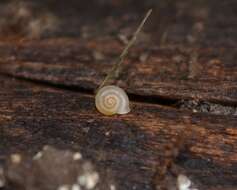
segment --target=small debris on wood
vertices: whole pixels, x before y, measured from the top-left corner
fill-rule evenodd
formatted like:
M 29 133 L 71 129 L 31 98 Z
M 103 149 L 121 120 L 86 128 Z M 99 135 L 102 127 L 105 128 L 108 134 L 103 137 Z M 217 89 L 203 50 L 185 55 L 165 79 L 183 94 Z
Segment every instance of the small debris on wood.
M 147 52 L 143 53 L 142 53 L 139 58 L 140 62 L 144 62 L 142 63 L 146 62 L 149 56 L 149 53 L 145 53 Z
M 216 115 L 228 115 L 237 116 L 237 107 L 231 106 L 226 106 L 209 102 L 197 100 L 181 100 L 177 105 L 178 108 L 182 110 L 193 111 L 191 112 L 197 113 L 195 112 L 204 113 L 210 113 Z
M 42 151 L 38 152 L 33 158 L 28 157 L 24 157 L 19 154 L 15 154 L 11 155 L 9 160 L 4 170 L 0 170 L 0 187 L 5 184 L 5 179 L 6 177 L 7 186 L 14 189 L 35 190 L 53 190 L 51 189 L 60 190 L 94 190 L 92 189 L 101 190 L 115 188 L 115 184 L 111 182 L 111 178 L 108 174 L 104 168 L 99 169 L 91 162 L 82 158 L 81 152 L 73 152 L 66 150 L 59 150 L 54 148 L 50 146 L 45 146 Z
M 98 51 L 94 51 L 93 54 L 93 56 L 96 61 L 100 61 L 105 59 L 105 57 L 102 53 Z
M 122 34 L 120 34 L 119 33 L 118 38 L 124 45 L 128 44 L 129 41 L 126 35 Z

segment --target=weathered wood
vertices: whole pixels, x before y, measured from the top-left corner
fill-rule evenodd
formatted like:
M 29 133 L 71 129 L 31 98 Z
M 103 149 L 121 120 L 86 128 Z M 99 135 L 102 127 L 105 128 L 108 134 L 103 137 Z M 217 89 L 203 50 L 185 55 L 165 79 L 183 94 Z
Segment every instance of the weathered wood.
M 162 97 L 166 99 L 196 99 L 212 101 L 220 103 L 237 105 L 237 70 L 235 62 L 236 58 L 237 37 L 236 32 L 237 11 L 234 11 L 236 4 L 235 0 L 226 2 L 220 1 L 209 1 L 198 9 L 195 5 L 188 4 L 184 10 L 180 8 L 181 15 L 177 16 L 175 23 L 171 22 L 168 26 L 164 25 L 165 30 L 163 33 L 167 32 L 167 42 L 161 45 L 155 40 L 158 31 L 153 31 L 146 30 L 141 36 L 137 46 L 132 49 L 123 69 L 119 84 L 123 87 L 131 94 L 153 97 Z M 71 16 L 62 20 L 62 27 L 60 31 L 61 37 L 36 41 L 18 41 L 14 40 L 10 42 L 7 40 L 1 42 L 0 47 L 0 72 L 9 74 L 14 76 L 48 82 L 54 84 L 86 89 L 93 90 L 98 86 L 112 66 L 114 60 L 121 52 L 124 46 L 119 39 L 118 35 L 122 34 L 126 37 L 132 34 L 143 15 L 142 13 L 134 10 L 125 19 L 122 15 L 106 17 L 102 14 L 94 15 L 94 13 L 84 12 L 80 15 L 74 10 Z M 150 22 L 156 25 L 159 20 L 156 22 L 155 12 L 159 10 L 158 4 L 158 10 L 154 9 L 154 16 Z M 201 36 L 195 34 L 195 28 L 201 28 Z M 74 38 L 68 38 L 68 31 L 73 30 Z M 164 12 L 161 16 L 166 18 L 168 13 Z M 195 42 L 188 42 L 188 38 L 192 38 Z M 87 28 L 86 32 L 82 29 Z M 199 10 L 201 15 L 197 14 Z M 84 34 L 89 36 L 85 38 Z M 125 23 L 129 23 L 127 27 Z M 135 16 L 136 20 L 132 19 Z
M 123 116 L 107 117 L 103 116 L 96 111 L 93 97 L 79 93 L 41 86 L 5 77 L 1 77 L 0 84 L 0 117 L 1 141 L 0 158 L 3 163 L 9 153 L 27 153 L 32 155 L 41 149 L 42 146 L 48 144 L 61 148 L 65 148 L 79 150 L 90 159 L 98 161 L 103 167 L 111 169 L 115 174 L 115 181 L 118 183 L 119 189 L 130 189 L 135 186 L 138 189 L 151 189 L 151 184 L 152 178 L 157 168 L 164 167 L 157 164 L 163 159 L 170 159 L 166 152 L 166 147 L 172 145 L 172 150 L 177 151 L 176 146 L 173 142 L 179 141 L 179 134 L 182 134 L 184 145 L 177 158 L 173 162 L 180 167 L 199 184 L 201 189 L 212 189 L 218 186 L 224 188 L 231 187 L 236 188 L 237 173 L 237 131 L 236 127 L 237 121 L 235 117 L 227 116 L 217 116 L 205 114 L 193 114 L 162 106 L 136 103 L 132 102 L 132 112 Z
M 99 164 L 95 165 L 90 161 L 84 158 L 80 152 L 73 152 L 66 150 L 59 150 L 54 148 L 50 146 L 46 146 L 32 158 L 25 155 L 15 154 L 10 156 L 6 164 L 4 171 L 4 180 L 8 182 L 9 189 L 26 190 L 42 190 L 63 189 L 63 187 L 67 189 L 79 189 L 83 190 L 90 189 L 99 189 L 97 190 L 114 189 L 111 187 L 116 187 L 113 181 L 112 173 L 109 171 L 104 169 L 104 167 L 99 168 Z M 1 175 L 0 180 L 1 182 Z
M 155 49 L 151 49 L 134 50 L 125 64 L 119 84 L 132 94 L 155 97 L 163 97 L 169 99 L 197 99 L 236 104 L 237 102 L 237 70 L 234 61 L 235 50 L 229 51 L 229 49 L 217 49 L 209 48 L 197 50 L 199 57 L 198 63 L 190 63 L 190 51 L 184 50 L 166 48 L 162 49 L 159 48 Z M 121 52 L 123 46 L 113 39 L 107 40 L 101 40 L 90 42 L 84 42 L 80 40 L 75 40 L 64 39 L 60 40 L 53 40 L 21 43 L 16 46 L 12 44 L 1 44 L 1 48 L 5 52 L 1 54 L 0 65 L 0 72 L 10 74 L 14 76 L 49 82 L 49 83 L 93 90 L 99 85 L 113 64 L 112 59 Z M 102 61 L 97 61 L 93 59 L 93 54 L 96 50 L 106 55 L 106 59 Z M 144 63 L 138 60 L 144 50 L 150 56 Z M 190 68 L 196 69 L 190 72 Z M 192 66 L 189 64 L 199 64 Z M 226 55 L 225 58 L 220 56 Z
M 62 17 L 61 29 L 55 38 L 40 40 L 16 40 L 16 34 L 12 40 L 0 35 L 0 73 L 55 85 L 54 89 L 34 83 L 28 83 L 0 76 L 0 165 L 5 165 L 8 155 L 16 152 L 33 155 L 47 144 L 60 148 L 72 149 L 81 151 L 86 158 L 92 160 L 102 168 L 109 169 L 113 171 L 118 189 L 151 189 L 155 184 L 164 182 L 155 179 L 163 179 L 158 175 L 172 175 L 175 184 L 175 179 L 171 166 L 179 168 L 176 174 L 184 172 L 193 179 L 200 189 L 214 190 L 227 189 L 232 190 L 237 188 L 237 138 L 236 117 L 204 114 L 194 114 L 158 105 L 132 102 L 132 112 L 125 116 L 105 117 L 96 112 L 92 96 L 76 92 L 76 90 L 91 92 L 97 87 L 111 68 L 114 58 L 118 56 L 122 50 L 127 37 L 132 34 L 143 15 L 138 9 L 117 11 L 117 16 L 107 17 L 103 12 L 106 8 L 101 11 L 81 8 L 79 12 L 76 6 L 63 6 L 59 2 L 54 8 L 57 16 Z M 194 1 L 188 5 L 176 10 L 183 2 L 178 0 L 172 8 L 173 13 L 169 12 L 170 7 L 158 2 L 154 11 L 154 15 L 150 25 L 141 36 L 137 46 L 132 49 L 124 65 L 118 84 L 127 90 L 132 100 L 142 98 L 144 103 L 154 98 L 158 102 L 160 98 L 173 100 L 194 99 L 211 101 L 235 107 L 237 103 L 237 79 L 236 54 L 237 40 L 236 29 L 237 13 L 235 0 L 223 1 L 210 0 L 204 5 L 192 5 Z M 122 1 L 117 4 L 112 2 L 109 7 L 122 6 L 128 2 Z M 149 2 L 139 3 L 139 7 L 146 7 Z M 174 20 L 166 20 L 170 16 L 175 16 Z M 63 91 L 56 87 L 66 87 Z M 73 5 L 80 5 L 77 0 Z M 120 33 L 124 35 L 121 41 Z

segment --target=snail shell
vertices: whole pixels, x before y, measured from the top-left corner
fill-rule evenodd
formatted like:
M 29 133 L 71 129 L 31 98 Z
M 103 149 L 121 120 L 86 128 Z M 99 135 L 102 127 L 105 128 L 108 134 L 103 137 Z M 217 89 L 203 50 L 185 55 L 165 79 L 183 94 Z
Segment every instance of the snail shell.
M 101 88 L 97 93 L 95 99 L 96 109 L 97 107 L 98 111 L 105 115 L 124 114 L 128 114 L 126 113 L 130 112 L 129 101 L 128 97 L 125 91 L 122 89 L 116 86 L 112 85 L 108 85 Z

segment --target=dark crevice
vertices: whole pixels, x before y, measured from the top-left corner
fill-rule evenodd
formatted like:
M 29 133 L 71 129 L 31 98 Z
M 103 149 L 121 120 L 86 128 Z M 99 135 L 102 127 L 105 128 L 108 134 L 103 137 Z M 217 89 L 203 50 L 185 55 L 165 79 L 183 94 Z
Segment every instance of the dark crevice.
M 89 95 L 93 95 L 94 93 L 95 92 L 91 89 L 83 88 L 84 87 L 73 86 L 61 84 L 50 82 L 42 80 L 33 79 L 21 77 L 10 75 L 12 74 L 1 73 L 2 76 L 4 76 L 12 78 L 23 81 L 30 83 L 32 83 L 41 86 L 49 88 L 50 87 L 60 90 L 65 90 L 73 92 L 78 92 L 82 94 Z
M 176 108 L 176 104 L 177 104 L 179 100 L 177 99 L 170 99 L 165 97 L 157 96 L 153 96 L 139 95 L 131 93 L 128 93 L 129 99 L 135 102 L 147 103 L 159 105 L 168 106 Z
M 56 89 L 63 90 L 67 90 L 73 92 L 78 92 L 82 94 L 89 95 L 94 95 L 94 89 L 90 88 L 92 89 L 77 86 L 60 84 L 46 81 L 34 79 L 25 78 L 23 77 L 13 76 L 9 74 L 2 74 L 1 72 L 1 76 L 2 75 L 24 81 L 36 84 L 41 86 L 48 87 L 52 87 Z M 175 107 L 179 100 L 177 99 L 169 99 L 164 97 L 154 96 L 146 96 L 129 93 L 128 92 L 129 99 L 133 101 L 133 102 L 144 103 L 156 104 L 160 105 L 169 106 Z
M 159 96 L 151 96 L 141 95 L 130 93 L 128 93 L 129 99 L 134 102 L 141 103 L 146 103 L 151 104 L 171 107 L 180 110 L 198 113 L 204 113 L 216 115 L 224 115 L 237 116 L 237 107 L 232 105 L 232 106 L 221 103 L 207 101 L 199 100 L 193 100 L 175 99 Z M 32 79 L 21 77 L 13 76 L 9 74 L 1 73 L 2 75 L 24 81 L 33 83 L 41 86 L 48 87 L 52 87 L 59 90 L 67 90 L 73 92 L 77 92 L 85 95 L 89 95 L 93 96 L 94 94 L 94 89 L 87 87 L 68 85 L 60 84 L 42 80 Z

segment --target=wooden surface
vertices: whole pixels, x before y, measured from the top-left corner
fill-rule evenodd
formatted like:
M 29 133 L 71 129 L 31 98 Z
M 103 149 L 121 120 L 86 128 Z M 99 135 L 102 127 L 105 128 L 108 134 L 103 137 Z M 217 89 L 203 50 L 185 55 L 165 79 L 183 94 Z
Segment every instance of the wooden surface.
M 139 50 L 133 49 L 129 59 L 126 61 L 119 84 L 126 89 L 129 93 L 138 95 L 158 98 L 161 97 L 168 99 L 195 99 L 206 100 L 221 103 L 228 103 L 233 105 L 237 104 L 236 71 L 234 55 L 237 53 L 234 48 L 230 53 L 229 49 L 213 48 L 203 48 L 197 51 L 199 57 L 198 64 L 198 68 L 194 71 L 189 71 L 190 65 L 190 50 L 180 50 L 177 48 L 154 48 L 154 50 L 145 48 Z M 115 40 L 101 40 L 90 42 L 84 42 L 80 40 L 61 39 L 63 40 L 52 40 L 21 43 L 12 45 L 10 44 L 2 44 L 1 47 L 4 51 L 4 56 L 1 57 L 0 63 L 1 72 L 20 77 L 51 83 L 57 85 L 62 85 L 90 90 L 94 90 L 104 78 L 111 67 L 114 58 L 119 55 L 123 47 L 120 43 Z M 97 61 L 92 57 L 95 51 L 102 53 L 106 58 L 102 61 Z M 143 52 L 147 53 L 149 57 L 145 62 L 140 62 L 139 57 Z M 226 54 L 229 56 L 221 57 Z
M 132 50 L 124 65 L 124 69 L 120 77 L 119 85 L 125 88 L 129 93 L 144 96 L 156 98 L 163 98 L 171 100 L 184 99 L 193 99 L 206 100 L 223 104 L 230 104 L 236 106 L 237 102 L 237 71 L 235 62 L 237 51 L 237 38 L 236 33 L 237 11 L 231 10 L 237 5 L 233 2 L 221 2 L 217 5 L 212 0 L 208 4 L 199 9 L 190 8 L 194 13 L 184 13 L 180 16 L 176 18 L 176 22 L 170 24 L 166 27 L 167 39 L 164 43 L 160 44 L 155 40 L 156 34 L 156 30 L 148 30 L 151 24 L 156 25 L 156 8 L 154 11 L 154 16 L 147 25 L 145 31 L 140 37 L 137 44 Z M 99 20 L 95 23 L 93 16 L 89 17 L 89 13 L 80 15 L 91 21 L 79 19 L 77 14 L 73 17 L 68 18 L 69 24 L 63 28 L 64 36 L 51 39 L 41 40 L 14 40 L 9 42 L 5 40 L 0 43 L 0 61 L 1 73 L 6 73 L 14 76 L 46 82 L 53 84 L 85 89 L 90 90 L 94 90 L 100 83 L 111 68 L 114 60 L 121 52 L 125 45 L 120 40 L 119 35 L 127 36 L 131 36 L 143 15 L 136 12 L 131 12 L 136 16 L 135 20 L 124 19 L 122 15 L 113 17 L 109 17 L 97 16 Z M 86 33 L 77 29 L 80 24 L 87 29 L 88 37 L 82 36 Z M 73 28 L 76 36 L 72 37 L 67 35 L 68 31 Z M 203 15 L 195 16 L 195 10 L 204 11 Z M 132 22 L 129 26 L 123 26 L 124 22 Z M 190 16 L 191 21 L 183 19 Z M 76 20 L 78 20 L 78 24 L 75 26 Z M 64 25 L 64 19 L 61 24 Z M 141 57 L 148 57 L 145 59 Z
M 134 48 L 132 48 L 122 68 L 121 75 L 116 83 L 128 92 L 131 102 L 132 111 L 129 114 L 120 116 L 106 117 L 96 111 L 93 92 L 106 75 L 113 63 L 114 58 L 118 57 L 124 46 L 120 34 L 130 37 L 143 15 L 140 9 L 131 10 L 129 15 L 126 12 L 116 12 L 115 16 L 111 17 L 92 12 L 91 15 L 98 16 L 98 22 L 92 16 L 89 18 L 90 12 L 81 12 L 80 18 L 74 9 L 66 9 L 62 25 L 65 31 L 60 30 L 53 37 L 44 39 L 24 39 L 11 36 L 7 38 L 0 36 L 0 166 L 5 166 L 9 155 L 16 153 L 32 156 L 40 151 L 45 144 L 61 149 L 80 151 L 84 156 L 100 167 L 111 170 L 118 189 L 125 190 L 125 189 L 149 190 L 158 184 L 166 185 L 164 180 L 159 181 L 161 175 L 167 176 L 171 174 L 175 168 L 175 175 L 173 176 L 173 181 L 176 180 L 174 176 L 183 173 L 192 178 L 199 189 L 220 190 L 220 189 L 233 190 L 237 188 L 237 66 L 236 66 L 237 36 L 235 32 L 237 19 L 236 2 L 231 0 L 227 2 L 209 0 L 206 6 L 200 8 L 202 14 L 195 15 L 195 9 L 190 8 L 190 13 L 181 9 L 175 20 L 162 20 L 167 16 L 167 10 L 160 21 L 162 23 L 166 21 L 167 24 L 164 31 L 168 38 L 162 42 L 162 31 L 157 29 L 156 16 L 160 5 L 155 10 L 151 21 L 148 24 Z M 207 113 L 194 113 L 198 111 L 192 107 L 185 111 L 178 106 L 178 103 L 189 100 L 195 102 L 201 102 L 201 112 L 207 103 L 223 110 L 219 112 L 208 110 Z M 124 6 L 125 2 L 111 5 L 116 11 L 118 7 Z M 87 28 L 87 37 L 85 37 L 81 28 Z M 227 115 L 225 113 L 227 108 L 234 111 Z M 72 14 L 66 14 L 68 12 L 74 10 Z M 62 10 L 55 6 L 55 10 Z
M 132 103 L 132 112 L 125 116 L 105 117 L 98 113 L 95 109 L 93 97 L 75 92 L 65 91 L 15 80 L 10 78 L 1 77 L 0 103 L 1 107 L 1 129 L 3 133 L 1 154 L 4 161 L 5 156 L 11 153 L 20 152 L 36 153 L 45 144 L 55 145 L 61 148 L 78 149 L 86 153 L 90 159 L 98 159 L 103 162 L 105 167 L 112 168 L 115 172 L 117 177 L 116 179 L 122 187 L 126 186 L 131 188 L 134 184 L 139 189 L 145 188 L 150 189 L 150 181 L 155 172 L 156 167 L 163 167 L 156 164 L 165 156 L 166 147 L 176 141 L 181 132 L 185 147 L 173 162 L 184 168 L 186 172 L 208 189 L 221 185 L 227 186 L 232 185 L 236 185 L 237 178 L 236 173 L 237 156 L 236 118 L 201 114 L 190 114 L 166 107 L 155 105 Z M 175 151 L 175 145 L 171 148 Z M 128 180 L 126 176 L 130 176 Z

